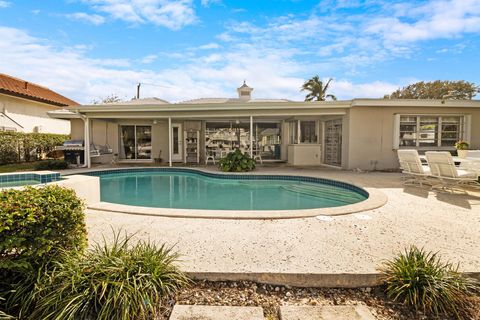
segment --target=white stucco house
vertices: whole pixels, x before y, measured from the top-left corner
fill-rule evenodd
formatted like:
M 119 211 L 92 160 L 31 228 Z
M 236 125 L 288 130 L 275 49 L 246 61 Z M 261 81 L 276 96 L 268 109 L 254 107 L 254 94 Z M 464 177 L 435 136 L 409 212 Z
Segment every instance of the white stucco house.
M 78 105 L 78 103 L 47 88 L 24 80 L 0 73 L 0 131 L 7 131 L 31 133 L 31 132 L 65 134 L 70 134 L 70 121 L 59 119 L 54 119 L 48 116 L 47 112 L 57 110 L 65 107 Z
M 232 150 L 239 149 L 267 161 L 282 161 L 294 166 L 326 165 L 346 169 L 379 170 L 398 169 L 397 150 L 402 148 L 417 149 L 420 153 L 430 150 L 443 150 L 454 151 L 455 142 L 461 139 L 469 141 L 472 148 L 480 149 L 480 100 L 414 100 L 358 99 L 339 101 L 317 101 L 309 102 L 280 99 L 252 99 L 252 89 L 245 84 L 236 89 L 238 96 L 234 98 L 204 98 L 174 103 L 155 98 L 133 100 L 126 102 L 98 105 L 78 105 L 48 113 L 53 119 L 70 119 L 72 128 L 71 137 L 84 143 L 85 164 L 118 162 L 133 163 L 151 162 L 182 163 L 203 163 L 219 159 Z

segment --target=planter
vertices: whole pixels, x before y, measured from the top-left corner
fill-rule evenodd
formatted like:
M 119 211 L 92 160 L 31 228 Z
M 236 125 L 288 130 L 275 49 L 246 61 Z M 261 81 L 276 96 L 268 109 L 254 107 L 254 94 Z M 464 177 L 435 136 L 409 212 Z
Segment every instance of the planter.
M 462 158 L 466 158 L 468 153 L 468 150 L 457 150 L 457 153 L 458 157 Z

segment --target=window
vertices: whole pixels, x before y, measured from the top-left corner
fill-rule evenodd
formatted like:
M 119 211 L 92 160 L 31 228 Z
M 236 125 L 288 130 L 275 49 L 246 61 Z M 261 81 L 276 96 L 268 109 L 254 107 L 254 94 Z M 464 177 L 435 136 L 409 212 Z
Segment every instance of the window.
M 317 121 L 309 121 L 297 120 L 289 122 L 289 129 L 290 135 L 289 140 L 290 144 L 305 143 L 318 143 L 317 130 Z
M 398 143 L 394 147 L 406 148 L 417 147 L 422 148 L 447 147 L 453 147 L 456 141 L 466 138 L 466 116 L 443 116 L 421 115 L 397 115 L 398 119 L 396 126 L 398 133 Z
M 300 124 L 300 143 L 317 143 L 316 125 L 316 121 L 301 121 Z

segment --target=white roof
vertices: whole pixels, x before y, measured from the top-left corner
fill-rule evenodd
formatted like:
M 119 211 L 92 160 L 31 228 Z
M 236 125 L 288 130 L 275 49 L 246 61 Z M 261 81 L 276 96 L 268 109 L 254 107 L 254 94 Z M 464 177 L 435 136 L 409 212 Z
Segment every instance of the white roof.
M 213 103 L 224 104 L 247 103 L 251 103 L 274 102 L 291 102 L 291 100 L 283 99 L 258 99 L 244 100 L 237 98 L 198 98 L 200 99 L 196 99 L 179 102 L 179 104 L 204 104 Z
M 149 97 L 151 98 L 133 99 L 129 101 L 119 102 L 110 103 L 108 104 L 123 105 L 147 105 L 145 104 L 152 105 L 156 105 L 171 104 L 167 101 L 159 98 L 153 97 Z

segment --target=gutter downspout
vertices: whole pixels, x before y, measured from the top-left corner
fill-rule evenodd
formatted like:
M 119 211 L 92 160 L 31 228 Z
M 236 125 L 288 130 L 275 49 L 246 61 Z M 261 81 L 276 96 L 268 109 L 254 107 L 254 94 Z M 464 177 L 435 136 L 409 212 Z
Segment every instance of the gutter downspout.
M 76 113 L 79 115 L 84 122 L 84 164 L 80 167 L 83 168 L 89 168 L 91 167 L 90 162 L 90 149 L 89 128 L 89 118 L 85 115 L 82 114 L 77 111 Z

